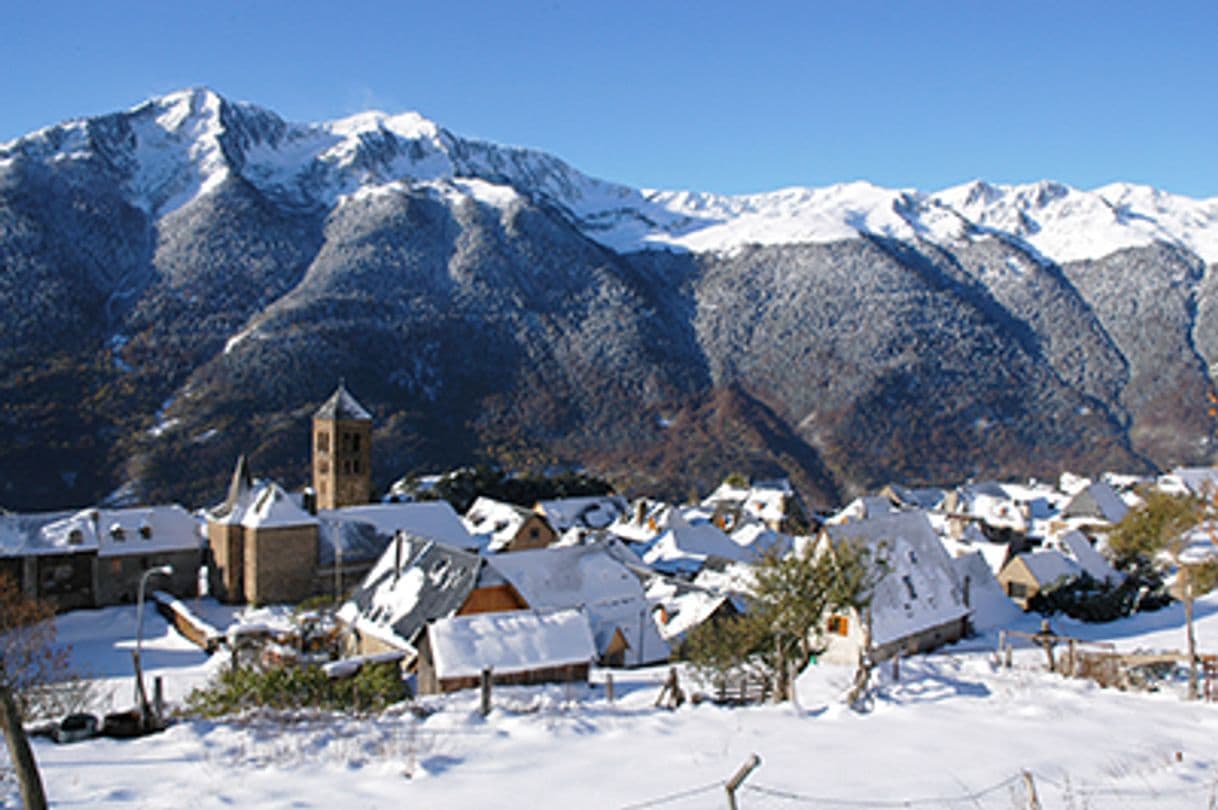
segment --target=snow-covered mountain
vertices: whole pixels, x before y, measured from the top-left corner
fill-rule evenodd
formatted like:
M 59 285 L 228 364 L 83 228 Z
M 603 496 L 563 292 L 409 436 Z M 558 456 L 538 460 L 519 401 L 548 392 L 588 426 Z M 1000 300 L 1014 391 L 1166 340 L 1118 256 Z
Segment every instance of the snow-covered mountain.
M 818 504 L 893 478 L 913 483 L 988 474 L 1055 474 L 1059 469 L 1136 468 L 1208 460 L 1212 430 L 1206 410 L 1218 354 L 1218 203 L 1126 184 L 1085 191 L 1050 182 L 1004 187 L 977 182 L 936 192 L 884 189 L 863 182 L 735 196 L 632 188 L 593 178 L 543 152 L 462 138 L 417 114 L 365 113 L 326 123 L 289 123 L 270 111 L 195 88 L 157 98 L 126 111 L 56 125 L 0 146 L 0 480 L 0 503 L 10 506 L 83 505 L 122 483 L 141 497 L 202 501 L 214 495 L 240 451 L 290 486 L 306 474 L 305 416 L 343 376 L 378 418 L 377 478 L 483 458 L 526 467 L 571 462 L 681 496 L 731 471 L 793 475 Z
M 520 194 L 559 208 L 588 236 L 619 252 L 658 248 L 725 252 L 746 245 L 822 244 L 869 235 L 902 240 L 921 239 L 947 247 L 987 234 L 1013 240 L 1058 263 L 1100 258 L 1123 249 L 1163 242 L 1191 251 L 1209 263 L 1218 262 L 1218 198 L 1197 200 L 1144 186 L 1116 183 L 1088 191 L 1049 181 L 1020 185 L 992 185 L 981 180 L 936 192 L 883 188 L 862 182 L 743 195 L 632 188 L 589 177 L 547 153 L 461 138 L 413 111 L 394 115 L 373 111 L 319 124 L 286 123 L 273 113 L 250 104 L 229 102 L 209 89 L 191 89 L 152 99 L 120 115 L 62 123 L 0 147 L 0 170 L 19 155 L 56 161 L 91 158 L 95 149 L 111 159 L 131 202 L 155 217 L 164 216 L 214 189 L 228 176 L 238 174 L 274 200 L 302 206 L 332 206 L 363 196 L 426 187 L 504 207 Z

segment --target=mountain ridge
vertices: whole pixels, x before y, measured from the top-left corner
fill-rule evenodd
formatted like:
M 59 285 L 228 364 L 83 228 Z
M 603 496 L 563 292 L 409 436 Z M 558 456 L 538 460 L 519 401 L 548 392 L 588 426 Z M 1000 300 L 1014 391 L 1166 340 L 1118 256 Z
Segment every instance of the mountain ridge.
M 1212 427 L 1205 412 L 1218 345 L 1211 316 L 1218 304 L 1211 240 L 1218 239 L 1218 200 L 1197 200 L 1121 183 L 1085 193 L 1054 182 L 999 187 L 978 181 L 931 194 L 856 183 L 737 196 L 637 189 L 591 178 L 545 152 L 460 138 L 418 114 L 364 113 L 320 124 L 292 124 L 261 108 L 197 88 L 159 97 L 120 113 L 70 121 L 0 145 L 0 323 L 0 503 L 21 507 L 87 503 L 120 486 L 125 497 L 206 501 L 221 485 L 239 451 L 290 485 L 303 484 L 310 412 L 342 376 L 378 417 L 376 479 L 383 484 L 407 471 L 488 459 L 521 469 L 585 463 L 619 481 L 682 496 L 731 471 L 793 475 L 814 502 L 827 504 L 897 476 L 910 483 L 945 481 L 971 475 L 1050 475 L 1064 467 L 1145 469 L 1208 459 Z

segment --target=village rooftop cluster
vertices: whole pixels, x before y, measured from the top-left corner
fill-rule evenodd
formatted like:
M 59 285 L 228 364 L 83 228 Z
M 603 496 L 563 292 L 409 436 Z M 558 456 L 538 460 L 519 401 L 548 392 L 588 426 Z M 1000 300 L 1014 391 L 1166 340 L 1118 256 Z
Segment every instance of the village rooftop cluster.
M 528 508 L 479 496 L 462 516 L 445 501 L 371 501 L 372 415 L 341 385 L 313 416 L 312 486 L 297 494 L 253 477 L 244 458 L 239 459 L 223 502 L 193 515 L 178 505 L 86 509 L 73 513 L 0 515 L 0 568 L 26 593 L 67 610 L 135 601 L 140 578 L 157 567 L 173 567 L 156 581 L 159 601 L 185 635 L 210 648 L 243 628 L 215 626 L 191 606 L 204 596 L 235 604 L 296 603 L 319 594 L 336 596 L 343 655 L 349 661 L 399 659 L 422 694 L 474 687 L 487 669 L 501 683 L 587 680 L 591 666 L 632 667 L 666 662 L 693 627 L 749 611 L 753 565 L 765 556 L 799 552 L 811 543 L 847 539 L 865 544 L 886 566 L 871 603 L 869 635 L 862 632 L 860 616 L 845 612 L 827 617 L 823 660 L 853 664 L 864 650 L 874 660 L 922 652 L 1013 621 L 1039 592 L 1082 577 L 1115 585 L 1122 577 L 1105 556 L 1104 536 L 1139 500 L 1138 488 L 1149 484 L 1174 493 L 1204 494 L 1218 485 L 1218 469 L 1180 469 L 1153 480 L 1108 474 L 1095 481 L 1064 473 L 1056 483 L 969 483 L 951 489 L 887 487 L 828 516 L 809 516 L 788 482 L 726 482 L 700 502 L 682 505 L 611 495 L 543 500 Z

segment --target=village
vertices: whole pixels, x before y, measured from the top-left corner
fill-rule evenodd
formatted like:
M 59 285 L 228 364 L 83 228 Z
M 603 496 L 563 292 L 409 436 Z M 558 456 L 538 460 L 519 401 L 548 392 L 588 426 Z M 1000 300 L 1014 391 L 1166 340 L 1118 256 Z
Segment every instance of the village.
M 1106 537 L 1150 491 L 1207 498 L 1218 484 L 1218 468 L 1179 469 L 1152 479 L 1108 474 L 1093 480 L 1064 473 L 1057 482 L 970 482 L 948 489 L 888 486 L 831 514 L 811 514 L 786 480 L 748 482 L 735 475 L 697 503 L 680 504 L 609 494 L 540 500 L 530 507 L 478 496 L 462 515 L 447 500 L 421 500 L 398 485 L 379 502 L 371 498 L 372 416 L 342 384 L 312 417 L 312 485 L 299 493 L 255 476 L 243 456 L 236 463 L 228 491 L 218 505 L 192 513 L 178 505 L 85 509 L 70 513 L 0 515 L 0 573 L 30 597 L 52 605 L 77 636 L 89 637 L 88 617 L 103 609 L 148 601 L 170 634 L 209 657 L 208 672 L 241 663 L 264 668 L 322 666 L 330 679 L 388 666 L 416 699 L 448 694 L 486 715 L 503 687 L 593 688 L 628 701 L 670 711 L 688 699 L 736 706 L 798 696 L 766 680 L 711 683 L 694 669 L 669 665 L 687 656 L 690 635 L 749 613 L 757 596 L 754 572 L 768 561 L 812 556 L 846 541 L 882 561 L 863 611 L 836 606 L 818 619 L 815 648 L 792 675 L 803 682 L 837 664 L 845 673 L 865 660 L 879 683 L 900 683 L 901 667 L 916 673 L 933 650 L 995 647 L 993 666 L 1036 660 L 1047 651 L 1048 669 L 1079 674 L 1101 643 L 1096 633 L 1058 634 L 1033 611 L 1049 595 L 1076 587 L 1112 594 L 1126 582 L 1106 547 Z M 162 729 L 174 712 L 164 706 L 158 682 L 154 727 Z M 152 712 L 141 672 L 137 677 L 139 710 Z M 1209 698 L 1215 663 L 1207 655 L 1205 692 Z M 295 605 L 326 605 L 325 611 L 290 609 Z M 186 695 L 170 685 L 170 703 Z M 1182 661 L 1176 652 L 1155 661 Z M 1122 673 L 1122 689 L 1135 682 Z
M 401 491 L 371 502 L 372 415 L 341 384 L 313 416 L 313 485 L 296 494 L 253 476 L 244 457 L 238 459 L 227 495 L 218 505 L 192 514 L 179 505 L 84 509 L 71 514 L 0 514 L 0 569 L 25 593 L 65 611 L 135 602 L 144 576 L 153 571 L 152 590 L 204 644 L 216 644 L 231 628 L 211 626 L 185 606 L 201 597 L 239 605 L 295 604 L 317 596 L 335 599 L 345 655 L 396 653 L 423 693 L 468 687 L 485 666 L 516 684 L 587 676 L 589 665 L 631 667 L 666 663 L 690 629 L 749 609 L 751 567 L 768 555 L 787 556 L 822 538 L 861 541 L 890 566 L 872 603 L 870 656 L 877 660 L 928 651 L 1005 622 L 1042 592 L 1086 578 L 1112 587 L 1124 579 L 1103 553 L 1103 538 L 1139 500 L 1139 486 L 1202 497 L 1218 485 L 1218 468 L 1179 469 L 1153 480 L 1110 474 L 1094 481 L 1064 473 L 1059 482 L 975 482 L 948 489 L 910 489 L 894 484 L 825 516 L 809 515 L 787 481 L 728 480 L 698 503 L 680 505 L 613 494 L 540 500 L 530 508 L 479 495 L 462 516 L 445 500 L 402 500 Z M 860 616 L 827 616 L 825 660 L 853 663 L 861 652 Z

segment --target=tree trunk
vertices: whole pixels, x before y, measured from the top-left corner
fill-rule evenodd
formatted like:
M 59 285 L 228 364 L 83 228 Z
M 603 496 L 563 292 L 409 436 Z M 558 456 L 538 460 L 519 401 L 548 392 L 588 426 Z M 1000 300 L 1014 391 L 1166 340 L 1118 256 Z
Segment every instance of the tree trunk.
M 46 810 L 47 804 L 40 776 L 14 701 L 7 685 L 0 683 L 0 722 L 18 780 L 22 802 L 26 810 Z
M 1186 584 L 1184 604 L 1186 622 L 1187 652 L 1189 672 L 1188 679 L 1188 699 L 1192 701 L 1198 699 L 1198 678 L 1195 631 L 1193 619 L 1194 615 L 1194 601 L 1191 581 Z

